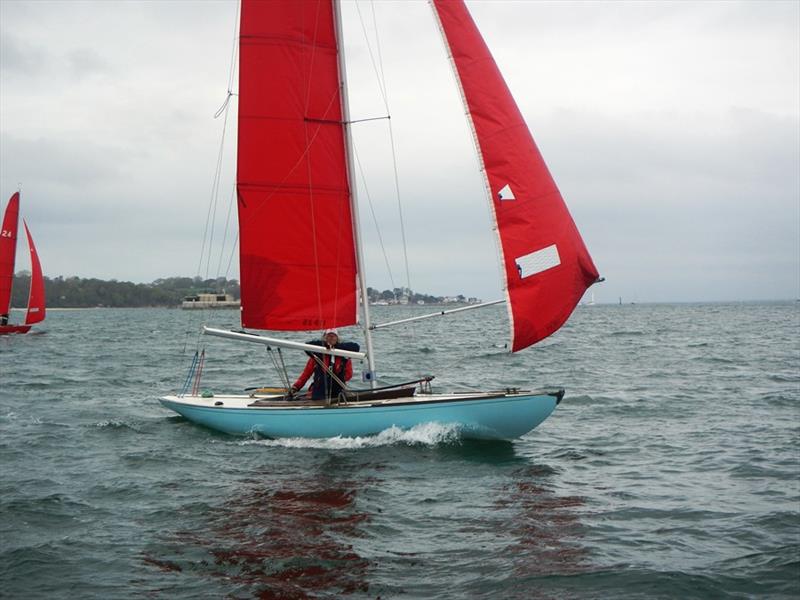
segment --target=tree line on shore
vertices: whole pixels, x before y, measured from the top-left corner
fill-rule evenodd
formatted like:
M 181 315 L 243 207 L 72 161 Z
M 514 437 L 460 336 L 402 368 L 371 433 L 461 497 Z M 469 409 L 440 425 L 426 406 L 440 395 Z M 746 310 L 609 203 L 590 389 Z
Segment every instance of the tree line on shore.
M 203 293 L 226 293 L 232 295 L 237 301 L 240 297 L 240 289 L 238 280 L 224 278 L 204 279 L 197 277 L 179 277 L 161 278 L 149 283 L 134 283 L 125 281 L 60 276 L 52 278 L 45 277 L 46 306 L 52 308 L 129 307 L 178 307 L 185 297 Z M 465 296 L 445 297 L 416 293 L 406 288 L 379 291 L 368 287 L 369 302 L 384 301 L 391 303 L 434 304 L 451 301 L 466 302 Z M 27 297 L 30 284 L 30 272 L 22 271 L 15 275 L 12 293 L 12 306 L 20 308 L 27 306 Z
M 54 278 L 45 277 L 45 287 L 46 305 L 50 308 L 128 307 L 174 307 L 179 306 L 184 297 L 204 292 L 227 293 L 239 298 L 239 281 L 224 278 L 208 279 L 185 277 L 174 277 L 158 279 L 150 283 L 135 283 L 124 281 L 59 276 Z M 16 307 L 26 307 L 30 278 L 29 272 L 16 273 L 12 293 L 12 305 Z

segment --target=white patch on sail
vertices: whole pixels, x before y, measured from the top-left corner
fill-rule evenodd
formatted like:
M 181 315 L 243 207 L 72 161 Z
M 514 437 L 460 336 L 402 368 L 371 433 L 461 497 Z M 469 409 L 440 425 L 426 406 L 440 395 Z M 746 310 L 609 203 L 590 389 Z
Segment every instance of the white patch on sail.
M 498 195 L 500 200 L 514 200 L 516 199 L 511 189 L 509 184 L 507 184 L 499 191 Z
M 552 245 L 535 252 L 519 257 L 514 260 L 521 278 L 525 278 L 539 273 L 554 267 L 560 265 L 560 257 L 556 245 Z

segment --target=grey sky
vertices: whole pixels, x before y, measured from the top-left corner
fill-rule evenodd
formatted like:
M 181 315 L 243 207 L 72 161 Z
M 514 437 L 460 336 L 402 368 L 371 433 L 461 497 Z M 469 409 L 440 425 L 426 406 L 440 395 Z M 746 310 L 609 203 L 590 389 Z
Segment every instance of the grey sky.
M 739 300 L 800 297 L 800 2 L 511 2 L 468 3 L 563 194 L 606 283 L 594 288 L 597 301 Z M 223 121 L 212 117 L 226 95 L 236 13 L 235 2 L 92 2 L 0 1 L 0 194 L 3 204 L 22 182 L 23 212 L 35 237 L 46 274 L 148 281 L 168 275 L 196 275 Z M 375 8 L 395 142 L 413 288 L 425 292 L 499 297 L 496 245 L 489 231 L 489 213 L 463 110 L 429 7 L 423 2 L 377 2 Z M 405 283 L 386 121 L 356 125 L 356 143 L 397 286 Z M 353 118 L 385 115 L 354 3 L 344 7 Z M 364 194 L 361 215 L 365 235 L 369 284 L 382 289 L 390 285 Z M 234 167 L 230 152 L 225 163 L 215 239 L 221 241 Z M 226 270 L 233 232 L 223 253 L 215 247 L 207 274 L 237 277 L 236 265 Z M 371 5 L 359 4 L 375 52 Z M 228 146 L 232 149 L 236 128 L 228 129 Z

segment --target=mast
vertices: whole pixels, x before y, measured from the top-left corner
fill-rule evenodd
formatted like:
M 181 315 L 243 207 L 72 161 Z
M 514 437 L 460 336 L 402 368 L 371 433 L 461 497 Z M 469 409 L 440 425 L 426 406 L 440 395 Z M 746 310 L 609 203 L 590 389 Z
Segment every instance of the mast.
M 371 325 L 361 237 L 357 193 L 352 164 L 353 160 L 352 137 L 350 123 L 349 103 L 344 48 L 342 41 L 341 0 L 333 0 L 335 11 L 335 27 L 341 96 L 343 125 L 345 133 L 346 159 L 348 180 L 350 185 L 350 200 L 356 258 L 357 273 L 362 311 L 362 326 L 364 333 L 367 353 L 368 371 L 365 376 L 373 389 L 377 384 L 375 374 L 375 363 L 371 332 Z

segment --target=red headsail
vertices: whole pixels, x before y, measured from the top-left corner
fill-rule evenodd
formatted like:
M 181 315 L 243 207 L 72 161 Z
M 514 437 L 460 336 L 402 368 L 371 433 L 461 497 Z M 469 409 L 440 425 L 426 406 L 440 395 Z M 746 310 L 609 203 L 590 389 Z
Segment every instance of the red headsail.
M 520 350 L 552 334 L 567 320 L 587 288 L 598 279 L 598 273 L 580 235 L 496 64 L 462 0 L 434 0 L 433 4 L 452 58 L 483 165 L 500 243 L 512 330 L 512 351 Z
M 19 192 L 15 192 L 8 202 L 0 231 L 0 315 L 8 315 L 10 309 L 17 239 L 19 204 Z
M 25 322 L 27 326 L 44 320 L 46 312 L 45 303 L 45 295 L 44 280 L 41 266 L 35 246 L 27 225 L 23 219 L 23 222 L 30 250 L 31 266 L 31 279 L 28 306 Z
M 242 325 L 253 329 L 307 330 L 350 325 L 356 322 L 356 265 L 342 114 L 336 35 L 332 0 L 242 0 L 241 9 L 238 157 L 237 185 L 239 208 Z

